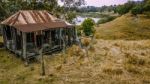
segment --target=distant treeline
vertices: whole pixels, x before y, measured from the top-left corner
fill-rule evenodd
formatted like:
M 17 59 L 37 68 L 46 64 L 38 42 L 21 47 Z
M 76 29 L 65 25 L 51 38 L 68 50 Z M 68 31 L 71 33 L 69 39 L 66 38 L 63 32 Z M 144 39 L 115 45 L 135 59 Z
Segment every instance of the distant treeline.
M 134 15 L 142 13 L 145 11 L 150 11 L 150 0 L 144 0 L 142 1 L 129 1 L 126 3 L 122 5 L 114 5 L 108 6 L 96 7 L 92 6 L 82 7 L 76 9 L 78 13 L 79 12 L 81 13 L 94 12 L 107 12 L 105 11 L 110 12 L 112 12 L 117 13 L 121 15 L 125 14 L 131 11 Z
M 77 12 L 83 13 L 90 12 L 100 12 L 109 11 L 110 12 L 115 10 L 117 6 L 118 5 L 112 5 L 110 6 L 106 6 L 98 7 L 92 6 L 82 7 L 77 9 Z

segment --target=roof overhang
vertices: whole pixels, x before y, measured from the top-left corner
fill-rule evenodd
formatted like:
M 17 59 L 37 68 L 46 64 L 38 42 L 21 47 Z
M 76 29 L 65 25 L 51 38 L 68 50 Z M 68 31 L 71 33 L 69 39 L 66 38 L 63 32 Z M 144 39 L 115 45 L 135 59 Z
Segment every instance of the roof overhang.
M 19 30 L 23 32 L 33 32 L 37 31 L 50 29 L 55 28 L 68 28 L 73 27 L 73 25 L 65 21 L 59 19 L 52 15 L 47 12 L 49 11 L 42 10 L 44 11 L 32 10 L 22 10 L 18 12 L 8 18 L 2 22 L 1 23 L 2 25 L 6 25 L 14 27 Z
M 14 25 L 12 26 L 19 30 L 23 32 L 34 32 L 44 30 L 54 29 L 61 28 L 71 28 L 74 26 L 72 25 L 68 25 L 63 22 L 53 22 L 49 23 L 45 23 L 39 24 L 35 24 L 21 25 Z M 10 25 L 9 24 L 9 26 L 10 26 Z

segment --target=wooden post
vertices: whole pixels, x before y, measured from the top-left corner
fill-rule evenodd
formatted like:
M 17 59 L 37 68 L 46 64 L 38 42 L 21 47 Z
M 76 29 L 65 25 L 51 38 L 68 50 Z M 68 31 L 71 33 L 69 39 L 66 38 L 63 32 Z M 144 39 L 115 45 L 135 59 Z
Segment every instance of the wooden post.
M 4 47 L 7 48 L 7 42 L 6 33 L 4 28 L 3 26 L 2 31 L 3 39 Z
M 27 66 L 28 64 L 28 59 L 27 54 L 26 41 L 27 43 L 26 38 L 26 33 L 24 32 L 22 32 L 22 44 L 23 48 L 21 49 L 23 50 L 22 53 L 24 60 L 25 58 L 26 64 Z
M 73 34 L 73 43 L 76 43 L 76 38 L 75 27 L 72 28 Z
M 41 67 L 42 71 L 41 75 L 44 76 L 45 74 L 45 67 L 43 54 L 43 42 L 44 44 L 43 40 L 44 40 L 43 32 L 42 30 L 42 34 L 41 43 L 42 41 L 41 46 L 40 52 L 41 58 Z
M 14 51 L 16 51 L 16 45 L 17 47 L 16 38 L 16 31 L 13 27 L 13 38 L 12 38 L 14 42 L 15 48 L 14 46 Z
M 78 36 L 77 33 L 77 29 L 75 27 L 75 38 L 77 43 L 80 47 L 81 48 L 82 48 L 81 44 L 81 40 Z
M 63 52 L 65 55 L 66 43 L 66 29 L 64 29 L 65 34 L 63 38 L 62 37 L 63 41 Z
M 77 32 L 75 26 L 73 29 L 74 35 L 73 33 L 74 37 L 74 41 L 76 42 L 77 36 Z
M 52 47 L 52 40 L 51 31 L 50 29 L 50 32 L 49 35 L 50 33 L 49 40 L 50 47 Z
M 61 29 L 59 27 L 59 41 L 60 49 L 62 47 L 61 44 Z
M 67 29 L 68 35 L 68 46 L 72 45 L 71 44 L 71 31 L 70 33 L 71 29 Z

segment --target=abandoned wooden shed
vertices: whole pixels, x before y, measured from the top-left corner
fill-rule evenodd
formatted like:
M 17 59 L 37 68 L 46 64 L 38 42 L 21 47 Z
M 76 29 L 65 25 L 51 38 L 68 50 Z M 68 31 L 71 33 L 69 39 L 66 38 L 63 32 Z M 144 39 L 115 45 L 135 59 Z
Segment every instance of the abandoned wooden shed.
M 75 42 L 76 37 L 75 32 L 75 27 L 72 25 L 51 15 L 51 14 L 44 10 L 21 10 L 8 18 L 1 23 L 2 25 L 2 32 L 4 40 L 4 44 L 6 48 L 18 55 L 25 59 L 31 58 L 39 55 L 39 52 L 42 47 L 43 49 L 43 53 L 51 53 L 60 50 L 62 50 L 64 46 L 65 47 L 71 45 Z

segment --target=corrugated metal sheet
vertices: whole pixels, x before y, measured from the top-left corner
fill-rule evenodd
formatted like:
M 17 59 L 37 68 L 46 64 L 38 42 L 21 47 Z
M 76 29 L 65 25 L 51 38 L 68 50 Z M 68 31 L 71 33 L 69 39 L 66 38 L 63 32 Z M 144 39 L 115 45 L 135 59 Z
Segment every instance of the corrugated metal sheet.
M 43 30 L 51 28 L 61 28 L 69 26 L 71 26 L 71 25 L 64 21 L 62 21 L 59 19 L 53 16 L 46 11 L 45 10 L 41 11 L 35 10 L 22 10 L 18 12 L 11 16 L 7 19 L 2 22 L 1 24 L 3 24 L 7 25 L 12 26 L 20 30 L 20 31 L 27 32 L 31 32 L 36 31 Z
M 30 32 L 37 31 L 50 29 L 55 28 L 64 28 L 68 27 L 68 28 L 70 27 L 63 22 L 50 22 L 52 23 L 47 23 L 39 24 L 41 23 L 37 24 L 33 24 L 23 25 L 15 25 L 14 27 L 21 31 L 26 32 Z

